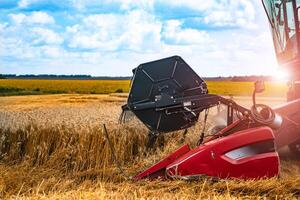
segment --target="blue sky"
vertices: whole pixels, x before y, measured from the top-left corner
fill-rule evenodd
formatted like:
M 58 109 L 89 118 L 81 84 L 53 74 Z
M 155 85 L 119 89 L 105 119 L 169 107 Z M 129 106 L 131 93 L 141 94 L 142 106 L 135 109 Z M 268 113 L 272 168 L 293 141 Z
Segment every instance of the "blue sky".
M 0 73 L 25 74 L 83 74 L 117 76 L 131 75 L 131 69 L 141 63 L 174 55 L 179 55 L 185 59 L 200 76 L 216 76 L 264 74 L 273 74 L 277 68 L 269 26 L 260 1 L 256 0 L 174 0 L 170 1 L 158 0 L 76 0 L 0 0 Z

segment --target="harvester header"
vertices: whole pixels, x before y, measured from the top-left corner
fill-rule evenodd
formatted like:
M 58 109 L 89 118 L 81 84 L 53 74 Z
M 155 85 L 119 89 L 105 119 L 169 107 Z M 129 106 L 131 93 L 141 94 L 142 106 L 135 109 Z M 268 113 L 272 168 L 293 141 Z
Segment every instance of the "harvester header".
M 152 147 L 158 136 L 174 131 L 188 128 L 198 123 L 200 113 L 204 112 L 204 127 L 207 119 L 209 109 L 221 104 L 226 106 L 226 124 L 212 133 L 206 133 L 204 128 L 199 134 L 199 139 L 196 148 L 192 149 L 186 144 L 158 163 L 138 174 L 135 178 L 137 180 L 145 178 L 153 179 L 159 177 L 165 179 L 179 178 L 184 179 L 192 179 L 205 176 L 221 178 L 233 178 L 252 179 L 278 176 L 280 171 L 280 161 L 278 151 L 283 147 L 288 146 L 292 155 L 300 158 L 300 73 L 299 22 L 298 11 L 300 7 L 300 2 L 293 0 L 262 0 L 265 9 L 270 23 L 278 62 L 289 69 L 293 74 L 287 98 L 288 102 L 275 108 L 256 103 L 256 94 L 264 91 L 264 82 L 256 82 L 252 97 L 253 104 L 251 108 L 245 108 L 232 100 L 216 94 L 211 94 L 204 80 L 196 74 L 190 66 L 179 55 L 141 64 L 133 70 L 133 76 L 127 104 L 122 107 L 123 111 L 132 111 L 141 122 L 149 129 L 149 136 L 148 149 Z

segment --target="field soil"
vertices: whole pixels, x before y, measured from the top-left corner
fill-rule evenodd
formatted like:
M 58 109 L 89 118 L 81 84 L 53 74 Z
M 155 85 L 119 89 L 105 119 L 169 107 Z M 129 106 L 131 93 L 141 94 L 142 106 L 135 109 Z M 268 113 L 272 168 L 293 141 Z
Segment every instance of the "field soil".
M 201 116 L 198 124 L 189 130 L 187 135 L 184 139 L 181 131 L 167 134 L 164 138 L 166 142 L 164 148 L 158 148 L 148 153 L 145 148 L 147 136 L 147 129 L 134 117 L 130 115 L 125 124 L 118 124 L 121 107 L 126 101 L 126 94 L 98 95 L 63 94 L 55 95 L 13 96 L 0 98 L 0 199 L 270 199 L 300 199 L 300 162 L 283 157 L 281 161 L 281 172 L 280 177 L 258 180 L 217 180 L 209 178 L 205 178 L 195 181 L 184 181 L 180 180 L 166 181 L 146 181 L 134 182 L 130 178 L 140 171 L 151 165 L 185 143 L 189 144 L 194 147 L 201 129 L 203 116 Z M 103 123 L 107 128 L 115 150 L 115 153 L 124 171 L 123 175 L 116 166 L 106 139 L 103 133 Z M 276 106 L 284 102 L 285 98 L 258 97 L 258 102 Z M 233 97 L 237 102 L 247 107 L 251 105 L 251 97 Z M 207 126 L 212 126 L 212 119 L 217 110 L 211 110 Z

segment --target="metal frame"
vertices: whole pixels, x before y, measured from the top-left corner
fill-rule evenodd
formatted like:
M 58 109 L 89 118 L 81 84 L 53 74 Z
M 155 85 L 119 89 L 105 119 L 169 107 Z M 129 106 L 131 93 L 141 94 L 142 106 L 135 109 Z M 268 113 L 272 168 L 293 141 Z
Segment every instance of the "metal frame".
M 295 20 L 294 20 L 296 40 L 297 50 L 297 54 L 296 58 L 297 60 L 300 56 L 300 45 L 299 20 L 297 9 L 297 4 L 296 0 L 291 0 L 293 8 L 294 14 L 294 16 L 293 16 Z M 286 37 L 290 36 L 289 35 L 288 30 L 288 20 L 286 6 L 286 1 L 284 0 L 282 0 L 284 16 L 285 25 L 284 23 L 284 29 Z M 263 7 L 267 15 L 268 20 L 272 28 L 275 29 L 274 25 L 271 20 L 267 10 L 266 5 L 265 6 L 264 0 L 261 0 Z M 276 37 L 280 39 L 280 36 L 278 36 L 278 32 L 276 30 Z M 268 0 L 271 1 L 275 1 L 273 0 Z M 291 61 L 286 61 L 289 62 Z

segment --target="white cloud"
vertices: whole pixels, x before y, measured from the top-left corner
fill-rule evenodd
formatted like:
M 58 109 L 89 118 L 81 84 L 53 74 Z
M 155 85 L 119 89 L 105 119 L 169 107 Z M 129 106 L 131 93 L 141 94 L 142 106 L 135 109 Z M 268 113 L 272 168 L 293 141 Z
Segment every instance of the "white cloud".
M 34 44 L 44 43 L 49 44 L 61 44 L 63 42 L 63 38 L 60 35 L 53 31 L 49 29 L 45 28 L 35 27 L 37 28 L 33 28 L 32 31 L 37 37 L 38 38 L 33 41 Z
M 35 23 L 46 24 L 50 24 L 55 22 L 54 18 L 47 13 L 43 12 L 33 12 L 32 14 L 28 16 L 27 21 L 30 23 Z
M 42 24 L 28 24 L 24 22 L 20 21 L 20 23 L 9 23 L 4 25 L 0 24 L 0 57 L 2 56 L 12 60 L 9 62 L 19 62 L 23 59 L 22 63 L 23 65 L 24 60 L 29 61 L 43 59 L 55 56 L 53 55 L 61 56 L 53 50 L 60 48 L 60 45 L 63 41 L 63 37 L 59 34 L 52 30 L 48 28 L 41 27 Z M 13 15 L 14 17 L 23 15 Z
M 13 22 L 17 24 L 19 24 L 23 23 L 26 17 L 26 15 L 21 13 L 17 14 L 10 14 L 10 16 Z
M 247 28 L 252 28 L 250 29 L 256 28 L 255 23 L 255 15 L 256 17 L 255 4 L 250 0 L 200 0 L 194 1 L 196 0 L 176 0 L 168 1 L 158 0 L 154 2 L 171 8 L 170 9 L 174 7 L 184 9 L 188 8 L 196 12 L 197 17 L 195 17 L 196 21 L 200 21 L 200 22 L 208 24 L 209 26 L 226 27 L 231 26 Z
M 159 0 L 156 2 L 166 4 L 168 5 L 182 7 L 186 7 L 190 8 L 194 10 L 203 11 L 210 9 L 212 9 L 217 4 L 216 1 L 217 0 L 175 0 L 169 1 Z
M 55 59 L 64 57 L 66 53 L 61 47 L 57 46 L 50 46 L 44 45 L 46 46 L 41 46 L 39 50 L 43 53 L 43 57 L 46 58 Z
M 25 23 L 28 24 L 51 24 L 55 23 L 55 22 L 54 18 L 47 13 L 45 12 L 37 11 L 39 12 L 32 12 L 31 14 L 27 15 L 26 15 L 22 13 L 15 14 L 11 14 L 9 15 L 14 23 L 19 24 Z
M 186 0 L 174 0 L 170 1 L 160 0 L 138 0 L 140 1 L 132 0 L 104 0 L 100 2 L 96 0 L 72 0 L 72 5 L 76 8 L 80 10 L 85 10 L 92 7 L 115 4 L 119 4 L 120 9 L 128 11 L 137 10 L 143 10 L 149 12 L 154 13 L 156 7 L 166 7 L 172 10 L 173 8 L 188 9 L 194 10 L 196 15 L 204 22 L 212 26 L 217 26 L 221 27 L 228 26 L 235 26 L 252 28 L 256 28 L 254 22 L 256 13 L 255 8 L 256 2 L 253 0 Z
M 75 24 L 64 27 L 59 23 L 55 24 L 55 19 L 45 12 L 27 12 L 9 15 L 12 19 L 6 24 L 0 24 L 0 66 L 5 66 L 5 72 L 14 73 L 13 69 L 18 69 L 20 73 L 63 73 L 70 74 L 75 73 L 101 75 L 130 75 L 131 69 L 141 63 L 177 54 L 181 56 L 202 76 L 210 76 L 240 74 L 265 74 L 273 68 L 275 62 L 273 46 L 264 15 L 262 15 L 263 9 L 258 10 L 258 5 L 249 0 L 223 0 L 216 2 L 216 0 L 206 1 L 183 0 L 165 1 L 160 0 L 154 1 L 104 0 L 100 3 L 119 3 L 122 11 L 117 14 L 112 12 L 107 14 L 93 14 L 85 16 L 90 7 L 100 5 L 99 0 L 74 0 L 74 6 L 78 8 L 72 19 L 65 20 L 72 23 L 77 20 Z M 157 17 L 153 9 L 157 5 L 172 9 L 176 7 L 181 9 L 192 10 L 199 13 L 201 25 L 206 24 L 212 27 L 218 27 L 214 30 L 203 30 L 189 27 L 185 18 L 165 20 L 163 16 Z M 22 0 L 22 6 L 29 7 L 33 0 Z M 235 27 L 235 29 L 224 29 L 222 28 Z M 62 43 L 68 45 L 67 49 Z
M 21 8 L 25 8 L 29 6 L 31 4 L 35 2 L 38 2 L 40 0 L 21 0 L 18 2 L 18 6 Z
M 81 23 L 67 28 L 67 32 L 70 36 L 70 41 L 69 46 L 73 48 L 101 49 L 104 51 L 109 51 L 122 49 L 139 51 L 140 50 L 146 51 L 155 49 L 160 43 L 160 39 L 161 23 L 152 15 L 143 11 L 132 11 L 125 14 L 101 14 L 86 16 Z
M 206 12 L 207 13 L 205 17 L 204 18 L 204 22 L 208 24 L 211 24 L 217 26 L 237 26 L 247 28 L 255 28 L 255 22 L 254 24 L 255 16 L 255 11 L 254 6 L 252 2 L 248 0 L 231 0 L 227 1 L 224 1 L 221 3 L 216 4 L 216 7 L 211 9 Z
M 1 24 L 0 22 L 0 34 L 3 30 L 4 32 L 5 27 L 6 29 L 7 23 L 6 23 Z
M 134 9 L 137 8 L 141 8 L 149 10 L 152 10 L 154 5 L 155 0 L 137 0 L 139 1 L 133 0 L 106 0 L 106 3 L 112 3 L 116 2 L 121 4 L 121 9 L 126 10 Z
M 67 27 L 67 32 L 70 37 L 69 46 L 73 48 L 84 48 L 88 49 L 101 48 L 104 50 L 113 50 L 118 47 L 120 30 L 115 28 L 119 26 L 118 19 L 121 18 L 116 15 L 110 14 L 99 14 L 97 15 L 92 15 L 84 18 L 82 23 L 69 27 Z M 122 26 L 121 24 L 120 22 L 120 26 Z M 123 27 L 118 28 L 121 29 Z
M 182 23 L 178 20 L 170 20 L 166 22 L 163 33 L 162 33 L 164 38 L 168 41 L 174 44 L 183 45 L 207 45 L 212 44 L 213 40 L 210 36 L 207 31 L 202 31 L 188 28 L 184 29 L 181 28 Z
M 33 47 L 32 47 L 28 44 L 17 38 L 9 37 L 8 39 L 8 37 L 4 39 L 0 39 L 0 46 L 1 44 L 0 53 L 0 57 L 11 57 L 16 62 L 20 59 L 35 59 L 39 58 L 38 52 L 33 50 Z
M 71 0 L 71 3 L 73 7 L 79 10 L 85 10 L 91 7 L 96 7 L 106 5 L 119 4 L 119 6 L 122 10 L 126 10 L 139 9 L 148 10 L 148 11 L 153 9 L 154 1 L 154 0 L 110 0 L 100 0 L 102 1 L 96 0 Z

